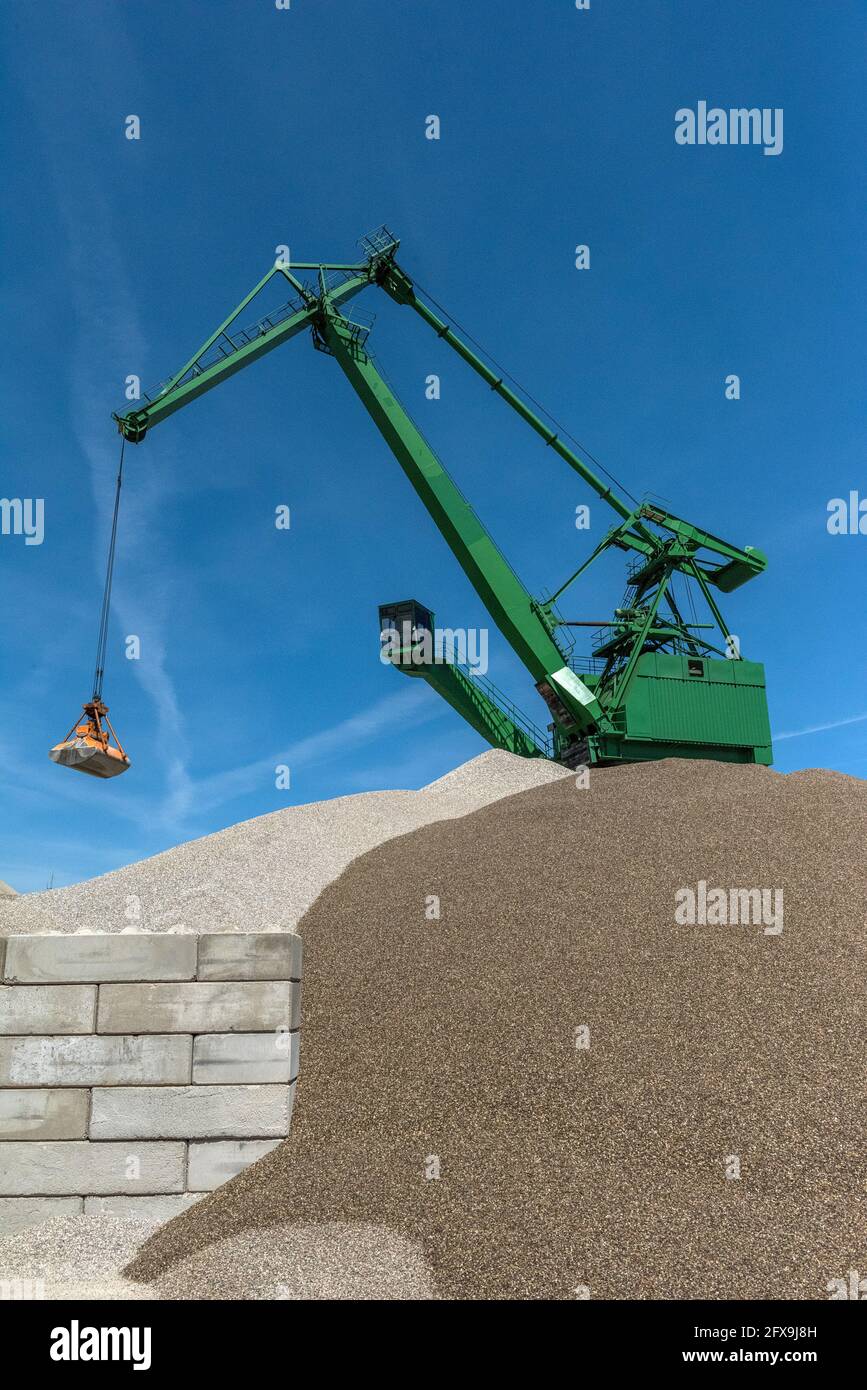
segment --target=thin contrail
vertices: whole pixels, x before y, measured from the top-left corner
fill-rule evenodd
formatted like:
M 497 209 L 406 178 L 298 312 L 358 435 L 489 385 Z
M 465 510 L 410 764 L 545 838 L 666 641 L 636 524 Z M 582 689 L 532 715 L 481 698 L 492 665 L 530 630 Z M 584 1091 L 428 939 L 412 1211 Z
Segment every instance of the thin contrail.
M 867 713 L 862 713 L 857 715 L 840 720 L 805 728 L 800 730 L 785 732 L 773 735 L 774 742 L 827 731 L 860 722 L 867 721 Z

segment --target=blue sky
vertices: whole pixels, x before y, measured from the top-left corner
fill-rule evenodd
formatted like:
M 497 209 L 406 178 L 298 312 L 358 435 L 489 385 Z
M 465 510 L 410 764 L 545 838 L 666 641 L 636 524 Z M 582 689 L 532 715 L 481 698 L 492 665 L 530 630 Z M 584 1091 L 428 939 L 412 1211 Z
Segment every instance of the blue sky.
M 402 238 L 402 261 L 633 493 L 663 497 L 678 514 L 769 555 L 768 573 L 729 598 L 724 609 L 748 656 L 765 661 L 778 770 L 818 765 L 867 776 L 864 593 L 867 536 L 828 536 L 827 500 L 867 487 L 863 443 L 863 191 L 865 10 L 862 4 L 594 0 L 584 13 L 569 0 L 296 0 L 282 13 L 268 0 L 127 0 L 115 3 L 7 0 L 0 16 L 7 69 L 2 104 L 6 406 L 0 495 L 45 498 L 44 544 L 0 535 L 2 710 L 0 876 L 22 891 L 73 882 L 282 805 L 375 788 L 421 785 L 483 749 L 481 741 L 428 690 L 377 661 L 377 603 L 413 594 L 452 626 L 483 626 L 485 612 L 334 362 L 299 337 L 169 420 L 128 453 L 105 695 L 135 767 L 104 784 L 57 769 L 46 758 L 89 691 L 118 441 L 110 417 L 132 372 L 148 386 L 170 375 L 264 274 L 281 243 L 308 260 L 353 258 L 357 238 L 384 221 Z M 375 313 L 376 356 L 530 589 L 555 588 L 610 522 L 601 504 L 592 506 L 592 535 L 574 530 L 575 505 L 595 499 L 415 317 L 371 290 L 355 304 Z M 674 112 L 698 104 L 784 108 L 784 152 L 769 158 L 757 147 L 677 146 Z M 540 723 L 545 711 L 516 658 L 494 633 L 489 675 Z M 572 591 L 570 617 L 605 615 L 619 601 L 624 574 L 616 564 Z M 591 270 L 574 269 L 576 244 L 591 246 Z M 274 508 L 291 506 L 292 530 L 275 530 Z M 141 660 L 124 659 L 124 636 L 141 637 Z M 441 400 L 425 400 L 427 374 L 442 376 Z M 727 374 L 741 376 L 741 400 L 724 399 Z M 290 790 L 275 787 L 276 764 L 292 767 Z M 425 139 L 425 117 L 440 116 L 441 140 Z M 127 115 L 140 116 L 141 140 L 124 138 Z

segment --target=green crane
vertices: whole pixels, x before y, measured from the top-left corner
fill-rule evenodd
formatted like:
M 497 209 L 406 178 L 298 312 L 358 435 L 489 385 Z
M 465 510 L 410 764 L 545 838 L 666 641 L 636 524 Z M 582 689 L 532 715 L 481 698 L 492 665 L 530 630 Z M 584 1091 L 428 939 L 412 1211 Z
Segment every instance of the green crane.
M 384 227 L 360 240 L 361 259 L 351 263 L 278 262 L 178 372 L 134 409 L 114 416 L 124 440 L 139 444 L 157 423 L 303 330 L 310 330 L 314 346 L 336 360 L 416 491 L 499 629 L 529 672 L 550 713 L 547 733 L 539 728 L 488 681 L 474 673 L 436 626 L 433 613 L 412 598 L 380 606 L 381 653 L 408 675 L 423 678 L 492 745 L 527 756 L 553 757 L 571 767 L 681 756 L 770 764 L 772 755 L 763 666 L 744 659 L 713 594 L 731 592 L 766 569 L 766 557 L 754 547 L 740 548 L 650 502 L 627 503 L 568 446 L 561 431 L 550 426 L 465 340 L 397 263 L 398 240 Z M 379 286 L 398 305 L 410 307 L 614 512 L 617 520 L 575 572 L 549 596 L 535 599 L 526 589 L 378 369 L 368 346 L 369 327 L 343 311 L 348 302 L 369 286 Z M 595 559 L 611 548 L 631 553 L 625 596 L 610 622 L 572 623 L 560 616 L 559 599 Z M 288 302 L 247 329 L 236 329 L 236 319 L 274 277 L 283 276 L 294 292 Z M 711 623 L 686 623 L 674 590 L 675 577 L 705 601 Z M 590 660 L 574 660 L 572 627 L 596 628 Z

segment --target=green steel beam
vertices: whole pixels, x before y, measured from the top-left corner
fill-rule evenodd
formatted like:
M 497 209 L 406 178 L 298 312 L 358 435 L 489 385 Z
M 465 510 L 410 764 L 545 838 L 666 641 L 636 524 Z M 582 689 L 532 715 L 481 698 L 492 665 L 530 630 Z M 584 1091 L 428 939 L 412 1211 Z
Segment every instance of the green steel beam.
M 761 573 L 768 563 L 762 552 L 750 547 L 742 549 L 731 545 L 712 534 L 661 509 L 644 504 L 636 509 L 621 498 L 588 467 L 525 403 L 461 338 L 457 333 L 418 296 L 411 279 L 393 260 L 387 260 L 380 271 L 379 284 L 397 303 L 410 306 L 493 390 L 513 408 L 550 447 L 574 469 L 595 492 L 622 517 L 626 525 L 619 530 L 617 543 L 640 550 L 648 546 L 655 552 L 659 545 L 659 538 L 643 524 L 643 519 L 652 520 L 679 537 L 686 545 L 705 548 L 724 557 L 728 563 L 704 572 L 710 582 L 728 592 Z
M 634 638 L 631 652 L 625 666 L 616 678 L 615 686 L 611 698 L 612 708 L 622 708 L 629 684 L 655 621 L 658 607 L 667 586 L 668 578 L 660 582 L 643 622 L 635 628 Z
M 725 592 L 729 592 L 762 573 L 767 568 L 767 558 L 763 552 L 753 547 L 737 547 L 706 530 L 661 509 L 645 504 L 642 508 L 642 515 L 664 527 L 679 538 L 689 554 L 698 549 L 706 549 L 721 556 L 727 563 L 713 569 L 702 569 L 708 581 Z
M 173 379 L 167 388 L 156 400 L 122 416 L 115 415 L 119 430 L 131 442 L 140 442 L 148 430 L 243 368 L 293 337 L 311 325 L 320 311 L 319 302 L 315 301 L 248 344 L 244 345 L 189 380 L 176 384 L 227 328 L 277 270 L 282 268 L 277 265 L 233 312 Z M 368 275 L 358 275 L 330 293 L 334 304 L 343 304 L 370 284 Z
M 721 612 L 715 602 L 708 588 L 707 577 L 699 566 L 693 563 L 692 571 L 700 586 L 710 609 L 713 614 L 727 644 L 728 645 L 731 634 Z
M 455 350 L 462 359 L 544 439 L 546 444 L 572 467 L 597 494 L 625 519 L 633 520 L 634 508 L 624 501 L 606 484 L 575 454 L 567 447 L 556 432 L 551 430 L 455 332 L 416 295 L 414 286 L 408 275 L 394 263 L 389 262 L 380 284 L 397 303 L 411 306 L 435 332 Z
M 478 679 L 474 679 L 453 663 L 445 662 L 418 666 L 401 665 L 396 668 L 411 677 L 420 677 L 492 746 L 525 757 L 551 757 L 551 750 L 543 741 L 543 736 L 536 738 L 520 726 L 490 696 Z
M 277 267 L 275 264 L 224 321 L 218 327 L 192 357 L 175 375 L 167 384 L 165 388 L 165 393 L 170 394 L 187 373 L 205 353 L 229 327 L 246 307 L 261 291 L 277 272 Z
M 565 657 L 542 619 L 534 601 L 418 429 L 383 380 L 369 355 L 340 316 L 328 313 L 322 325 L 325 341 L 501 632 L 537 682 L 552 680 L 577 729 L 611 728 L 606 714 L 590 690 L 568 669 Z

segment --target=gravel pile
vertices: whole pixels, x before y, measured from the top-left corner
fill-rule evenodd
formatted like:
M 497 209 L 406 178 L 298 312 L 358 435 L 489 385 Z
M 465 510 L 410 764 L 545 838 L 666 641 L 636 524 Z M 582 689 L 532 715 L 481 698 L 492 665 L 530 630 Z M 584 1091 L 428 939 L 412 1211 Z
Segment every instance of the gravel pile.
M 783 776 L 758 768 L 671 761 L 593 773 L 587 790 L 568 778 L 379 845 L 324 891 L 299 927 L 305 942 L 304 1044 L 291 1137 L 264 1159 L 151 1236 L 126 1272 L 175 1297 L 259 1297 L 255 1260 L 288 1223 L 386 1228 L 423 1250 L 442 1298 L 825 1299 L 828 1281 L 867 1267 L 863 1056 L 867 790 L 863 782 L 823 772 Z M 711 887 L 783 890 L 783 931 L 767 934 L 761 925 L 678 925 L 675 894 L 702 881 Z
M 543 760 L 529 760 L 491 749 L 419 791 L 372 792 L 288 808 L 240 824 L 83 883 L 61 889 L 6 898 L 0 894 L 0 935 L 49 931 L 206 932 L 291 930 L 323 889 L 359 855 L 388 840 L 436 820 L 463 816 L 496 800 L 569 775 L 563 768 Z
M 223 1275 L 221 1298 L 252 1300 L 428 1300 L 436 1297 L 432 1275 L 421 1247 L 392 1231 L 367 1225 L 333 1223 L 307 1226 L 295 1224 L 271 1227 L 264 1242 L 259 1232 L 246 1232 L 227 1238 L 215 1253 Z M 205 1283 L 210 1255 L 196 1254 L 173 1270 L 172 1293 L 124 1277 L 121 1271 L 160 1223 L 104 1214 L 53 1217 L 0 1239 L 0 1298 L 72 1300 L 159 1300 L 168 1296 L 177 1299 L 196 1298 Z
M 212 1250 L 197 1252 L 177 1265 L 157 1296 L 176 1299 L 201 1298 L 212 1284 L 210 1264 L 215 1261 L 221 1272 L 218 1297 L 222 1299 L 255 1300 L 367 1300 L 390 1301 L 429 1300 L 436 1297 L 432 1274 L 421 1246 L 386 1228 L 359 1224 L 335 1223 L 319 1225 L 286 1224 L 269 1227 L 266 1240 L 261 1231 L 249 1229 L 226 1238 Z
M 158 1223 L 106 1215 L 84 1215 L 53 1217 L 0 1239 L 0 1286 L 7 1298 L 72 1300 L 97 1300 L 152 1299 L 161 1297 L 157 1291 L 123 1278 L 121 1271 L 144 1239 L 156 1229 Z

